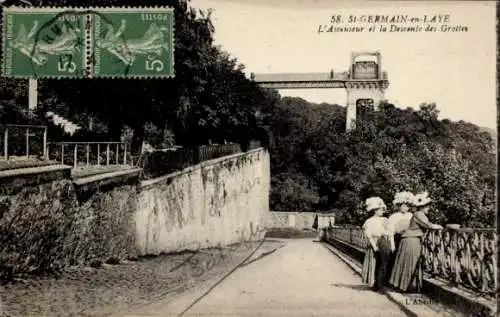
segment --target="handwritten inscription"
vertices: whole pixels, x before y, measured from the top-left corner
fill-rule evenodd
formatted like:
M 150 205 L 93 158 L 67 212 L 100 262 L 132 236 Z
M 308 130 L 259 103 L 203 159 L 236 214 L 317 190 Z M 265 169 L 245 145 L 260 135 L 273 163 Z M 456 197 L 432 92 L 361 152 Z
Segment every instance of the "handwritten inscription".
M 194 210 L 191 205 L 186 199 L 190 199 L 190 187 L 187 192 L 184 183 L 172 183 L 165 186 L 149 191 L 144 198 L 144 203 L 150 205 L 150 211 L 147 216 L 146 248 L 153 245 L 157 244 L 160 239 L 161 233 L 170 232 L 176 228 L 182 229 L 195 221 L 195 217 Z M 222 208 L 233 201 L 237 201 L 243 204 L 248 204 L 251 198 L 249 194 L 253 189 L 261 183 L 260 177 L 242 182 L 239 188 L 237 187 L 230 189 L 223 182 L 221 189 L 211 195 L 208 211 L 209 217 L 220 217 Z M 246 239 L 250 239 L 260 232 L 260 228 L 254 228 L 252 223 L 249 229 L 243 230 L 241 240 L 244 244 Z M 201 219 L 203 225 L 205 221 L 205 213 L 201 213 Z
M 226 263 L 229 257 L 230 248 L 224 248 L 220 242 L 215 248 L 216 252 L 206 262 L 196 257 L 201 251 L 201 243 L 197 242 L 190 242 L 177 248 L 176 252 L 182 251 L 188 249 L 194 253 L 188 257 L 188 258 L 170 270 L 169 272 L 174 272 L 184 267 L 190 268 L 194 276 L 198 277 L 213 269 L 216 266 Z M 248 249 L 252 249 L 254 246 L 255 238 L 261 239 L 266 230 L 258 225 L 254 226 L 253 222 L 249 222 L 249 228 L 244 228 L 240 233 L 240 243 Z
M 255 238 L 259 239 L 263 236 L 261 235 L 266 232 L 266 228 L 262 228 L 258 225 L 254 226 L 253 222 L 250 222 L 248 230 L 245 227 L 240 233 L 240 242 L 248 248 L 252 248 L 252 242 L 253 242 Z
M 220 243 L 215 247 L 216 251 L 216 254 L 212 254 L 208 261 L 203 261 L 195 257 L 200 253 L 201 245 L 199 242 L 193 242 L 191 245 L 195 247 L 190 250 L 194 253 L 185 260 L 178 265 L 171 269 L 169 272 L 174 272 L 186 266 L 190 268 L 192 272 L 193 276 L 197 277 L 202 275 L 208 271 L 212 270 L 216 266 L 225 263 L 228 257 L 228 251 L 224 249 Z M 177 251 L 188 249 L 184 246 Z

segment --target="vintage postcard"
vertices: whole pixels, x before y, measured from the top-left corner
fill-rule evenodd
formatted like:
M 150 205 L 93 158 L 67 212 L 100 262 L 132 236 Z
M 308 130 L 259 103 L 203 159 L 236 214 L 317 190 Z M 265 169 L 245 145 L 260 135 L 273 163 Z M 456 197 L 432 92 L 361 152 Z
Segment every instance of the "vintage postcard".
M 495 1 L 161 0 L 1 0 L 0 145 L 0 317 L 41 316 L 45 317 L 228 316 L 374 316 L 492 316 L 497 315 L 498 269 L 497 206 L 498 12 Z

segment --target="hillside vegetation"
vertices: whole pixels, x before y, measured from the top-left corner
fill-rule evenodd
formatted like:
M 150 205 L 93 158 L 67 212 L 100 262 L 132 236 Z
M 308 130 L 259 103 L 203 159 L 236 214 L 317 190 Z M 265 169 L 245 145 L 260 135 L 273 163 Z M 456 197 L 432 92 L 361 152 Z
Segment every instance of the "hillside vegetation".
M 395 192 L 401 190 L 419 191 L 428 190 L 436 202 L 430 217 L 441 223 L 456 223 L 469 227 L 493 227 L 495 218 L 495 150 L 492 135 L 474 124 L 437 119 L 439 112 L 435 104 L 423 104 L 418 111 L 399 108 L 385 102 L 377 112 L 366 109 L 357 123 L 357 130 L 345 134 L 345 108 L 326 104 L 316 105 L 299 98 L 284 97 L 278 102 L 271 119 L 272 141 L 271 151 L 272 165 L 272 180 L 271 209 L 276 210 L 335 210 L 341 223 L 359 224 L 368 216 L 362 207 L 362 202 L 371 195 L 379 195 L 389 204 Z

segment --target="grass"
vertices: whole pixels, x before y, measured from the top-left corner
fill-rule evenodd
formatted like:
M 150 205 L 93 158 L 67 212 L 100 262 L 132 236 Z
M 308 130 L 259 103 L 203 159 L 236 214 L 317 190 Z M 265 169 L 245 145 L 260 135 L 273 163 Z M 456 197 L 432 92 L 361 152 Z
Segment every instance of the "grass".
M 48 166 L 60 164 L 60 162 L 51 160 L 52 161 L 47 161 L 34 156 L 31 156 L 27 158 L 24 156 L 12 156 L 7 160 L 3 160 L 3 156 L 0 160 L 0 171 L 28 168 Z M 97 175 L 107 173 L 118 171 L 125 170 L 132 168 L 131 166 L 121 165 L 108 165 L 110 166 L 102 165 L 98 166 L 92 165 L 89 166 L 85 165 L 80 165 L 72 169 L 71 174 L 72 178 L 75 179 Z
M 46 161 L 35 157 L 31 157 L 27 158 L 25 156 L 19 157 L 11 156 L 8 160 L 0 159 L 0 171 L 16 169 L 27 168 L 55 165 L 60 164 L 55 161 Z
M 92 176 L 101 174 L 130 169 L 134 167 L 120 165 L 100 166 L 88 166 L 84 165 L 82 166 L 77 166 L 77 168 L 73 168 L 71 174 L 72 178 L 74 179 Z

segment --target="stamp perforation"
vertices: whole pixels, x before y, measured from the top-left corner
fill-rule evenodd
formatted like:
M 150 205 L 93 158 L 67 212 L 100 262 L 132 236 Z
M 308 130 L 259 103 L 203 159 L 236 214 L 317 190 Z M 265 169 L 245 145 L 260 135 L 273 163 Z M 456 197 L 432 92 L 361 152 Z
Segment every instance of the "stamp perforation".
M 5 10 L 2 10 L 2 15 L 0 23 L 1 25 L 0 30 L 1 28 L 2 34 L 2 46 L 1 59 L 1 63 L 0 70 L 2 75 L 6 73 L 5 65 L 4 61 L 5 63 L 6 46 L 7 48 L 5 38 L 3 35 L 5 34 Z
M 90 30 L 92 21 L 90 15 L 86 13 L 85 18 L 85 41 L 86 45 L 85 50 L 84 67 L 85 73 L 85 77 L 90 78 L 91 78 L 92 74 L 92 72 L 91 68 L 92 62 L 90 59 L 92 58 L 91 53 L 92 55 L 91 49 L 92 33 Z
M 57 6 L 43 6 L 39 7 L 33 6 L 21 6 L 17 5 L 15 6 L 6 6 L 1 9 L 5 12 L 31 11 L 30 13 L 49 13 L 55 10 L 80 11 L 92 11 L 99 10 L 105 12 L 121 12 L 125 11 L 132 12 L 139 10 L 137 9 L 146 10 L 175 11 L 173 7 L 169 6 L 123 6 L 118 7 L 114 6 Z

